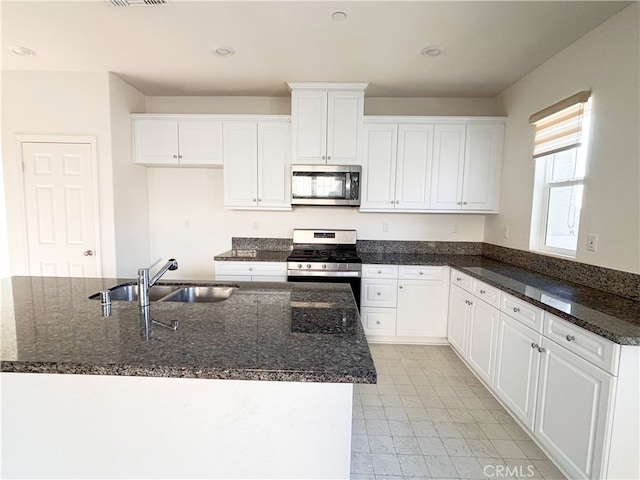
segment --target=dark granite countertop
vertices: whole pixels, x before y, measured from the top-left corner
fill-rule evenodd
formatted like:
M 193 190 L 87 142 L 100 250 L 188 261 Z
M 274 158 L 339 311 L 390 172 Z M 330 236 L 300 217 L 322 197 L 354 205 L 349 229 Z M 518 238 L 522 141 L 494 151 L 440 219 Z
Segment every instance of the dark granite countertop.
M 289 251 L 263 250 L 257 249 L 232 249 L 215 256 L 214 255 L 214 260 L 219 261 L 250 261 L 273 262 L 286 262 L 288 257 L 291 252 Z
M 176 319 L 180 324 L 175 332 L 156 323 L 150 324 L 136 302 L 112 301 L 110 316 L 103 317 L 100 301 L 87 299 L 89 295 L 132 280 L 37 277 L 14 277 L 1 280 L 3 333 L 1 371 L 7 372 L 58 373 L 287 381 L 343 383 L 376 383 L 376 373 L 351 290 L 344 284 L 232 282 L 240 288 L 227 300 L 215 303 L 151 302 L 150 317 L 167 324 Z

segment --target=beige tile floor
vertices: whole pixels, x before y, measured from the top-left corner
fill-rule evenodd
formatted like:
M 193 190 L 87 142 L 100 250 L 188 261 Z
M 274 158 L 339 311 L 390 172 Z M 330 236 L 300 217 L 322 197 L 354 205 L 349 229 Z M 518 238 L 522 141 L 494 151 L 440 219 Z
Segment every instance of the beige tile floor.
M 405 479 L 418 480 L 424 478 L 461 479 L 565 479 L 561 473 L 448 346 L 430 346 L 370 344 L 378 375 L 378 383 L 374 385 L 357 385 L 354 389 L 351 479 Z

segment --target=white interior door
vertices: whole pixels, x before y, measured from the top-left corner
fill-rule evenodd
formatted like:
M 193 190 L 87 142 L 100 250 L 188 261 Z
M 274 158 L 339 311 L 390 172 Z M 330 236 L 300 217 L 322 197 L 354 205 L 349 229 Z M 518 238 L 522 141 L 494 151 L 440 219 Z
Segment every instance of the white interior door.
M 24 142 L 22 146 L 26 218 L 29 258 L 30 275 L 89 277 L 100 276 L 98 212 L 96 197 L 94 172 L 95 168 L 91 143 L 36 143 Z

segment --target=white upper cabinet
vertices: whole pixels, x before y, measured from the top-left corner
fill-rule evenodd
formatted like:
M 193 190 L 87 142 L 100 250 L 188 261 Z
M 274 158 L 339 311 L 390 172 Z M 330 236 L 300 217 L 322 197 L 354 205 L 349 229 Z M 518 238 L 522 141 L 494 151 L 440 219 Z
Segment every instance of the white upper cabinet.
M 504 125 L 502 119 L 498 122 L 473 122 L 435 125 L 434 134 L 433 168 L 431 190 L 431 210 L 498 211 L 499 193 L 504 137 Z
M 384 210 L 409 211 L 424 210 L 429 209 L 429 196 L 433 131 L 433 124 L 415 124 L 375 123 L 365 123 L 363 130 L 363 193 L 361 203 L 361 210 L 379 211 Z
M 226 208 L 251 209 L 290 210 L 290 182 L 289 178 L 290 158 L 290 121 L 237 121 L 235 122 L 224 122 L 224 203 Z
M 134 146 L 134 162 L 143 165 L 174 166 L 222 166 L 223 162 L 222 133 L 222 122 L 195 118 L 160 116 L 154 117 L 146 116 L 133 116 Z
M 294 164 L 322 164 L 355 165 L 359 164 L 358 147 L 364 109 L 364 93 L 367 83 L 288 83 L 292 91 L 292 154 Z

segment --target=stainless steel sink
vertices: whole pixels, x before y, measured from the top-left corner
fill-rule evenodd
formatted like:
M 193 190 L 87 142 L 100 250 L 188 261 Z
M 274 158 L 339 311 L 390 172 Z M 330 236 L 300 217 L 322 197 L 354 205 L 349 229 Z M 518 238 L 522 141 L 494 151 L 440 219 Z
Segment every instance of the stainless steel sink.
M 238 287 L 237 286 L 222 285 L 218 286 L 190 286 L 181 288 L 178 290 L 163 297 L 160 301 L 165 302 L 185 302 L 189 303 L 212 302 L 220 302 L 228 299 Z
M 138 288 L 137 284 L 126 284 L 117 286 L 110 290 L 111 301 L 138 301 Z M 149 289 L 149 297 L 151 301 L 157 301 L 182 287 L 179 285 L 155 285 Z M 90 299 L 99 300 L 101 299 L 99 292 L 89 297 Z
M 173 302 L 185 302 L 189 303 L 202 302 L 218 302 L 226 300 L 232 295 L 233 291 L 240 287 L 237 285 L 154 285 L 149 290 L 149 300 L 156 302 L 162 301 Z M 111 301 L 139 301 L 138 288 L 137 284 L 122 284 L 109 289 Z M 99 292 L 90 296 L 89 299 L 96 300 L 101 300 L 101 293 Z

